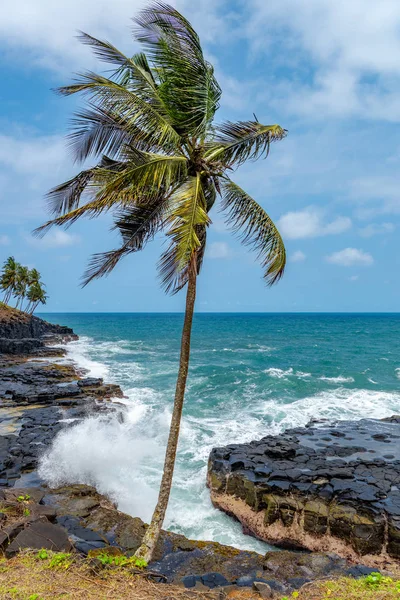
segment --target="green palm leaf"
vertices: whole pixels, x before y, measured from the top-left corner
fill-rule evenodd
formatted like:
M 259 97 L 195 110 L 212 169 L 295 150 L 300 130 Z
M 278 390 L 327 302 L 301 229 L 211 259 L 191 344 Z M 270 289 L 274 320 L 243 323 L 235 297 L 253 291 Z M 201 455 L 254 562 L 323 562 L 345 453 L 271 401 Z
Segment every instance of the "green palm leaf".
M 283 276 L 286 262 L 286 253 L 283 241 L 275 225 L 264 209 L 243 190 L 231 180 L 227 179 L 222 184 L 224 196 L 223 197 L 222 210 L 227 212 L 226 221 L 233 231 L 239 234 L 244 244 L 251 246 L 258 253 L 258 257 L 264 269 L 264 277 L 269 286 L 275 283 Z
M 94 279 L 107 275 L 114 269 L 120 260 L 128 254 L 142 250 L 147 243 L 152 240 L 158 231 L 162 229 L 164 219 L 165 219 L 169 198 L 160 195 L 152 204 L 147 203 L 134 206 L 122 211 L 118 214 L 115 222 L 114 229 L 118 229 L 121 235 L 123 243 L 120 248 L 103 253 L 98 253 L 93 256 L 83 277 L 83 285 L 85 286 Z
M 187 175 L 187 159 L 183 156 L 174 156 L 141 152 L 130 148 L 126 149 L 126 167 L 115 174 L 107 169 L 97 169 L 95 183 L 99 187 L 95 198 L 101 202 L 118 203 L 122 204 L 135 203 L 137 197 L 142 197 L 145 192 L 148 198 L 159 195 L 160 190 L 167 190 L 178 182 L 185 180 Z
M 282 139 L 288 133 L 278 125 L 263 125 L 256 121 L 243 121 L 236 123 L 227 122 L 216 128 L 216 136 L 215 140 L 209 143 L 206 155 L 207 159 L 211 161 L 220 161 L 229 167 L 238 166 L 246 161 L 250 159 L 254 160 L 260 157 L 268 155 L 271 142 Z
M 170 6 L 161 2 L 156 2 L 142 12 L 134 20 L 137 26 L 135 31 L 136 39 L 145 45 L 146 49 L 160 80 L 159 92 L 170 117 L 178 130 L 183 136 L 204 135 L 218 108 L 221 90 L 214 76 L 214 69 L 204 58 L 199 38 L 188 21 L 177 11 Z
M 172 147 L 179 148 L 181 141 L 180 136 L 174 128 L 168 116 L 163 114 L 162 103 L 149 102 L 145 94 L 140 94 L 135 90 L 133 91 L 126 86 L 113 80 L 91 72 L 80 75 L 80 79 L 74 84 L 59 88 L 58 93 L 68 96 L 75 93 L 82 92 L 94 104 L 104 111 L 110 111 L 118 112 L 126 120 L 136 127 L 138 131 L 137 138 L 138 142 L 147 142 L 168 149 Z
M 196 177 L 190 177 L 172 194 L 170 202 L 170 212 L 166 220 L 167 234 L 170 239 L 170 246 L 162 255 L 159 266 L 162 283 L 166 291 L 178 291 L 186 281 L 187 271 L 190 267 L 193 260 L 197 261 L 197 254 L 204 249 L 205 241 L 205 229 L 210 223 L 206 208 L 206 200 L 201 175 L 197 173 Z

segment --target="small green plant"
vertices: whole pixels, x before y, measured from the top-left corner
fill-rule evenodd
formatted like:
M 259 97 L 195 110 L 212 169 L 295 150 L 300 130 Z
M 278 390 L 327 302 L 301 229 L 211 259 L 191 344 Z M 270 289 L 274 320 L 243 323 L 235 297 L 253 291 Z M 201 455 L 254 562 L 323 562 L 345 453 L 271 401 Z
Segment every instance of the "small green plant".
M 105 552 L 100 554 L 96 557 L 101 563 L 104 566 L 113 566 L 118 567 L 131 566 L 139 568 L 143 568 L 147 567 L 147 563 L 142 559 L 137 558 L 133 556 L 129 557 L 122 555 L 111 555 Z
M 17 497 L 17 501 L 23 503 L 21 502 L 26 502 L 30 500 L 31 498 L 32 497 L 28 494 L 24 495 L 21 495 Z
M 39 594 L 33 594 L 29 596 L 27 600 L 39 600 Z
M 52 556 L 50 561 L 49 568 L 53 568 L 56 569 L 60 568 L 67 569 L 71 566 L 72 562 L 71 555 L 70 553 L 57 553 Z
M 46 549 L 42 549 L 40 550 L 39 550 L 36 556 L 39 560 L 46 560 L 49 558 L 49 554 L 47 550 Z
M 31 512 L 28 508 L 25 508 L 23 511 L 23 516 L 26 517 L 30 516 Z
M 294 591 L 292 594 L 292 598 L 298 599 L 297 598 L 299 597 L 299 593 L 298 591 Z
M 367 587 L 372 588 L 378 588 L 393 583 L 393 579 L 389 577 L 385 576 L 378 572 L 374 572 L 364 578 L 364 583 Z

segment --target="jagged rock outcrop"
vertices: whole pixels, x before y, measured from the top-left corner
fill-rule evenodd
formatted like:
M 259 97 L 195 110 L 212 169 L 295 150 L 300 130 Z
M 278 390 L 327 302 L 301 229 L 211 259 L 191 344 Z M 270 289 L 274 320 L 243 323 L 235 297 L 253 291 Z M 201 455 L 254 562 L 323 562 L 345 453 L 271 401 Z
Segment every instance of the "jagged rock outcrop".
M 320 424 L 289 430 L 277 437 L 268 436 L 258 441 L 212 449 L 209 461 L 208 483 L 214 505 L 239 519 L 246 530 L 260 538 L 276 544 L 291 544 L 312 550 L 333 551 L 353 560 L 360 556 L 370 564 L 376 563 L 378 556 L 384 561 L 388 558 L 400 559 L 400 416 L 382 421 L 369 419 L 353 422 L 338 422 L 332 425 Z
M 8 307 L 2 306 L 0 312 L 0 354 L 11 354 L 16 355 L 37 353 L 38 350 L 51 343 L 58 343 L 72 340 L 77 338 L 72 329 L 68 327 L 49 323 L 39 318 Z

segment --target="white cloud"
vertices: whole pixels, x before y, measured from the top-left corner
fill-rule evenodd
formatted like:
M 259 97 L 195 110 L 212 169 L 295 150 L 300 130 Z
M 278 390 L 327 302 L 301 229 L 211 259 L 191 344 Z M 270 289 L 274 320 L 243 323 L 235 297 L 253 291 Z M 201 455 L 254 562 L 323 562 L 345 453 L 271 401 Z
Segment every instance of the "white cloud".
M 358 249 L 349 247 L 342 250 L 334 253 L 326 257 L 327 261 L 333 264 L 348 267 L 356 265 L 365 266 L 371 266 L 374 262 L 373 258 L 370 254 Z
M 361 218 L 369 218 L 375 215 L 382 214 L 400 214 L 400 179 L 397 175 L 387 174 L 378 175 L 364 176 L 354 179 L 350 183 L 350 198 L 359 206 L 358 213 Z M 391 171 L 394 171 L 392 166 Z
M 325 222 L 323 213 L 320 210 L 310 207 L 302 211 L 294 212 L 290 212 L 282 216 L 278 222 L 278 226 L 283 236 L 289 239 L 296 239 L 309 238 L 342 233 L 350 228 L 352 224 L 351 219 L 347 217 L 340 216 L 329 222 Z
M 68 178 L 73 167 L 66 148 L 65 140 L 60 136 L 35 135 L 30 131 L 22 130 L 16 135 L 0 135 L 0 176 L 1 180 L 0 193 L 0 201 L 2 208 L 2 217 L 5 222 L 15 220 L 20 221 L 24 218 L 36 217 L 44 219 L 44 196 L 48 190 L 56 184 Z
M 74 234 L 70 234 L 65 231 L 58 229 L 54 229 L 48 233 L 42 238 L 35 238 L 35 237 L 26 235 L 25 239 L 29 245 L 41 248 L 50 248 L 65 247 L 73 245 L 80 241 L 80 237 Z
M 5 246 L 10 244 L 10 239 L 7 235 L 3 234 L 1 235 L 0 236 L 0 244 L 1 246 Z
M 349 281 L 354 282 L 358 280 L 359 279 L 359 275 L 352 275 L 354 276 L 350 276 L 349 279 L 348 277 Z
M 54 170 L 59 168 L 61 160 L 65 158 L 67 154 L 65 142 L 61 136 L 26 136 L 26 131 L 20 138 L 7 135 L 0 135 L 0 164 L 11 169 L 15 173 L 41 176 Z
M 296 251 L 289 257 L 290 262 L 298 263 L 296 262 L 302 262 L 306 259 L 306 255 L 301 251 L 300 250 Z
M 7 4 L 7 8 L 3 10 L 0 22 L 0 41 L 11 48 L 13 60 L 20 56 L 23 60 L 58 72 L 62 69 L 70 69 L 74 67 L 91 66 L 89 50 L 74 39 L 78 30 L 82 30 L 102 39 L 108 39 L 122 50 L 131 54 L 138 49 L 132 37 L 133 24 L 131 20 L 144 5 L 148 4 L 148 0 L 112 0 L 112 18 L 110 18 L 110 4 L 108 0 L 56 0 L 16 0 Z M 226 20 L 218 17 L 218 11 L 226 3 L 222 0 L 217 1 L 217 6 L 210 0 L 197 0 L 195 8 L 190 0 L 169 0 L 170 4 L 188 14 L 203 35 L 204 39 L 212 38 L 217 33 L 222 34 Z M 31 51 L 26 53 L 25 48 Z
M 398 101 L 400 85 L 400 5 L 397 0 L 353 0 L 349 1 L 317 0 L 298 1 L 294 0 L 252 0 L 251 19 L 246 28 L 247 35 L 257 52 L 266 51 L 270 56 L 275 51 L 280 61 L 290 68 L 296 68 L 296 74 L 304 72 L 306 64 L 308 84 L 301 83 L 291 76 L 277 89 L 274 85 L 273 94 L 278 104 L 283 103 L 292 112 L 306 114 L 314 119 L 327 114 L 341 116 L 362 116 L 400 121 L 400 107 Z
M 222 259 L 229 258 L 232 254 L 231 250 L 227 243 L 223 242 L 213 242 L 208 246 L 207 251 L 207 257 L 213 259 Z
M 376 235 L 392 233 L 395 229 L 395 224 L 388 222 L 387 223 L 377 224 L 370 224 L 360 229 L 359 232 L 360 236 L 368 238 Z

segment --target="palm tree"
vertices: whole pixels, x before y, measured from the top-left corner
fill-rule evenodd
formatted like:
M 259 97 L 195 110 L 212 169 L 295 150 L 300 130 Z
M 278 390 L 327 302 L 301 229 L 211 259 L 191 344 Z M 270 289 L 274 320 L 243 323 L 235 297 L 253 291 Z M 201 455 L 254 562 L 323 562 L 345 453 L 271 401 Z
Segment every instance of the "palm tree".
M 53 218 L 36 231 L 44 234 L 52 225 L 69 226 L 82 216 L 95 217 L 111 209 L 115 209 L 115 228 L 121 233 L 122 242 L 119 248 L 94 256 L 84 276 L 83 284 L 111 272 L 122 257 L 142 249 L 159 232 L 165 232 L 169 243 L 159 262 L 162 284 L 167 292 L 174 293 L 187 286 L 185 311 L 179 366 L 171 424 L 158 500 L 151 522 L 136 556 L 149 562 L 153 554 L 162 526 L 170 494 L 189 364 L 190 344 L 197 280 L 203 261 L 208 228 L 211 224 L 210 213 L 218 196 L 222 198 L 220 207 L 233 231 L 241 234 L 243 242 L 255 249 L 263 267 L 265 280 L 270 286 L 278 281 L 284 272 L 286 257 L 284 245 L 278 230 L 263 208 L 230 178 L 231 172 L 247 160 L 267 156 L 272 142 L 283 138 L 287 132 L 278 125 L 263 125 L 256 119 L 234 123 L 214 124 L 214 116 L 218 108 L 221 92 L 212 67 L 204 58 L 199 38 L 188 21 L 168 4 L 157 2 L 141 12 L 135 20 L 135 37 L 147 52 L 127 57 L 109 43 L 81 33 L 82 42 L 92 47 L 97 57 L 116 67 L 108 77 L 89 72 L 80 75 L 74 84 L 59 89 L 59 93 L 67 96 L 80 92 L 87 98 L 87 105 L 75 116 L 70 141 L 77 160 L 84 161 L 91 157 L 96 159 L 95 165 L 81 172 L 49 193 Z
M 28 288 L 30 279 L 30 271 L 28 267 L 18 264 L 17 269 L 17 277 L 16 284 L 14 290 L 14 295 L 17 299 L 16 308 L 22 308 L 22 305 L 27 293 Z
M 28 299 L 28 303 L 24 311 L 30 313 L 31 306 L 33 301 L 31 297 L 35 298 L 41 289 L 42 285 L 40 272 L 36 268 L 32 268 L 34 269 L 29 270 L 28 277 L 28 284 L 29 288 L 26 296 Z
M 44 286 L 40 281 L 36 281 L 31 284 L 27 293 L 27 297 L 29 301 L 26 311 L 27 312 L 32 315 L 36 309 L 39 303 L 46 304 L 47 299 L 48 297 L 45 293 Z
M 3 300 L 5 304 L 8 304 L 17 284 L 18 274 L 18 269 L 20 266 L 13 256 L 10 256 L 3 265 L 2 271 L 0 277 L 0 287 L 5 293 Z

